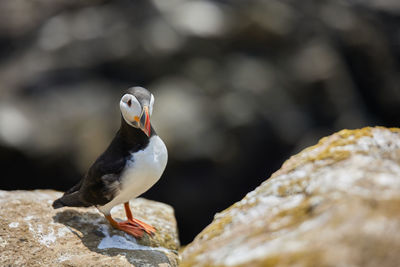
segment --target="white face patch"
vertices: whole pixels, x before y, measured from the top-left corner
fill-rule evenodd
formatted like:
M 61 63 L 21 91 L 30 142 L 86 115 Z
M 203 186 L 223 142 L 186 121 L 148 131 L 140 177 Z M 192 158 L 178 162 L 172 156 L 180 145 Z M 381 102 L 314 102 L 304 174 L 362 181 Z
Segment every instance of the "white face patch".
M 154 101 L 155 100 L 153 94 L 151 94 L 151 97 L 149 107 L 149 116 L 153 115 L 152 114 L 153 109 Z
M 130 94 L 126 94 L 121 98 L 120 105 L 120 109 L 123 116 L 126 122 L 134 127 L 135 121 L 139 120 L 139 117 L 141 113 L 142 108 L 139 102 L 136 98 L 136 97 Z

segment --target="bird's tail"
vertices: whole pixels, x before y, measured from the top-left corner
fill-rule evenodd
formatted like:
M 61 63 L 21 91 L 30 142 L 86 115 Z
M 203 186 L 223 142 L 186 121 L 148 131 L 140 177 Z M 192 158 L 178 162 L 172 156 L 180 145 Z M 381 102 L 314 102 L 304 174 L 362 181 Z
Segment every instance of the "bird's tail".
M 87 207 L 91 206 L 90 204 L 86 203 L 81 200 L 79 195 L 79 191 L 77 191 L 70 194 L 65 194 L 60 198 L 54 201 L 52 205 L 54 209 L 57 209 L 65 206 L 74 207 Z

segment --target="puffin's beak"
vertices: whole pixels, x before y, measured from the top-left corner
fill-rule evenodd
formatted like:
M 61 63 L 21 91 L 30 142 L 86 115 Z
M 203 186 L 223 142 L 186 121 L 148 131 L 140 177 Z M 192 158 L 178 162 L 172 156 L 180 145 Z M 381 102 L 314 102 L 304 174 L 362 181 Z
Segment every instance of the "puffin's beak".
M 150 137 L 151 131 L 151 126 L 149 113 L 148 106 L 144 106 L 141 117 L 140 118 L 140 127 L 143 132 L 149 137 Z

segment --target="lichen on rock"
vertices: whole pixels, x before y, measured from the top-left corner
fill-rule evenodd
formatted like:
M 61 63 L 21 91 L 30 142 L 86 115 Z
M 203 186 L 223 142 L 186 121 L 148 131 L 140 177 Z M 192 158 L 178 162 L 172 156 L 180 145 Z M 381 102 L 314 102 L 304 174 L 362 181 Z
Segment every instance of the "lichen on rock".
M 36 190 L 32 191 L 0 191 L 0 248 L 0 266 L 164 266 L 178 266 L 178 254 L 179 244 L 173 208 L 165 204 L 138 198 L 130 202 L 135 216 L 155 226 L 158 232 L 152 237 L 146 235 L 139 240 L 109 226 L 103 215 L 94 208 L 66 208 L 55 210 L 51 207 L 52 202 L 62 193 L 49 190 Z M 125 219 L 123 207 L 116 206 L 112 212 L 115 218 Z
M 400 266 L 400 215 L 400 130 L 380 127 L 368 128 L 358 130 L 344 130 L 323 139 L 317 144 L 292 157 L 270 178 L 240 201 L 215 216 L 214 221 L 203 231 L 182 252 L 182 266 L 293 266 L 385 266 Z

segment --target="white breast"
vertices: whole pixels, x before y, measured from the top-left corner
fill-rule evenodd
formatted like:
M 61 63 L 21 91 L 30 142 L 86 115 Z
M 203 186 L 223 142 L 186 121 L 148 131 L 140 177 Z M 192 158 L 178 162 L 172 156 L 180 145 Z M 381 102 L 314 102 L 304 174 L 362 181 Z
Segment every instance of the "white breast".
M 110 202 L 103 206 L 97 208 L 104 213 L 108 214 L 112 207 L 125 202 L 142 194 L 152 187 L 160 178 L 167 164 L 168 155 L 166 147 L 163 141 L 157 135 L 150 138 L 148 146 L 143 150 L 132 153 L 132 157 L 127 162 L 121 178 L 121 189 L 118 195 Z

